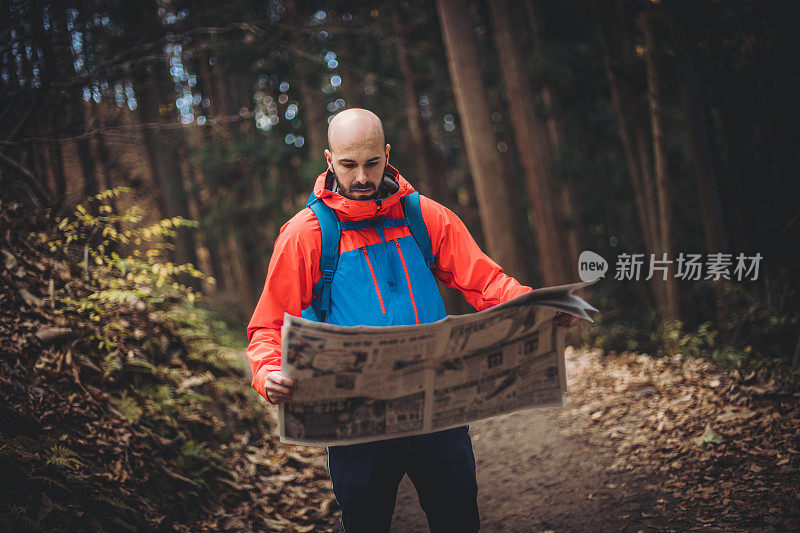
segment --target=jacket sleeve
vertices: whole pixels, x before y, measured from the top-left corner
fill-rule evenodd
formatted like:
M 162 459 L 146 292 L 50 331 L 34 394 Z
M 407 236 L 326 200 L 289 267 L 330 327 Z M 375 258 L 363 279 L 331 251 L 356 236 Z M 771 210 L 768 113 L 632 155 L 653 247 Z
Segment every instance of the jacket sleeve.
M 515 279 L 505 274 L 502 268 L 481 250 L 461 220 L 451 210 L 426 197 L 420 196 L 421 212 L 431 239 L 432 251 L 436 259 L 434 266 L 436 276 L 449 287 L 459 290 L 470 305 L 479 311 L 504 302 L 531 290 L 531 288 L 521 284 Z
M 253 375 L 252 386 L 260 394 L 266 398 L 265 385 L 267 373 L 281 369 L 281 340 L 280 333 L 283 322 L 284 311 L 296 316 L 311 303 L 314 283 L 321 275 L 318 267 L 321 244 L 320 226 L 310 209 L 304 209 L 282 227 L 273 250 L 264 287 L 248 326 L 247 333 L 249 343 L 247 354 Z

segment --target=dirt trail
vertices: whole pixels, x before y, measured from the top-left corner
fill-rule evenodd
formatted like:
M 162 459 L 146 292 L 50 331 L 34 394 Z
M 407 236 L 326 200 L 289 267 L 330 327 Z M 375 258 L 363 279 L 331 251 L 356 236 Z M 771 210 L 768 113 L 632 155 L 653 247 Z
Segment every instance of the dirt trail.
M 800 530 L 800 489 L 798 485 L 798 451 L 791 442 L 793 427 L 797 430 L 797 394 L 784 398 L 783 403 L 770 401 L 761 409 L 752 397 L 724 392 L 743 389 L 701 362 L 675 366 L 646 357 L 626 362 L 568 350 L 567 361 L 569 389 L 566 409 L 521 412 L 475 423 L 470 427 L 476 459 L 482 532 L 665 531 L 777 531 Z M 413 486 L 406 476 L 401 485 L 391 531 L 400 533 L 429 531 Z M 707 446 L 693 437 L 700 436 L 709 420 L 720 433 L 720 442 Z M 694 399 L 682 410 L 675 405 L 686 398 Z M 746 435 L 751 435 L 756 448 L 749 446 Z M 738 419 L 729 418 L 735 407 Z
M 605 470 L 614 462 L 609 453 L 591 447 L 578 435 L 573 435 L 574 429 L 553 411 L 527 411 L 473 424 L 471 430 L 478 471 L 479 503 L 483 531 L 615 531 L 620 530 L 625 519 L 620 517 L 638 517 L 656 504 L 658 497 L 644 487 L 643 482 L 631 473 L 610 473 Z M 427 531 L 427 523 L 417 501 L 416 493 L 408 478 L 403 478 L 392 530 L 399 532 Z M 636 531 L 646 525 L 655 526 L 653 522 L 629 521 L 626 530 Z
M 613 461 L 612 452 L 591 446 L 581 434 L 582 421 L 568 419 L 555 410 L 521 412 L 472 424 L 470 428 L 476 458 L 482 531 L 524 532 L 543 531 L 598 531 L 639 530 L 646 526 L 663 526 L 664 522 L 627 521 L 633 516 L 639 517 L 657 503 L 658 497 L 633 473 L 607 472 Z M 406 476 L 401 484 L 392 531 L 401 532 L 428 531 L 425 516 L 419 506 L 414 488 Z

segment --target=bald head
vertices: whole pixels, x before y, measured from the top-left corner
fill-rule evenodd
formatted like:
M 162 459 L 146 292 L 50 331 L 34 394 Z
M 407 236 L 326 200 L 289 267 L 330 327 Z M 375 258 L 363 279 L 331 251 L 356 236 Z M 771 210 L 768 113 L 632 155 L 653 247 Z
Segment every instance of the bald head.
M 331 151 L 335 153 L 354 145 L 372 144 L 376 143 L 383 147 L 385 140 L 382 123 L 378 116 L 366 109 L 352 108 L 343 111 L 334 116 L 328 127 L 328 143 Z
M 324 150 L 329 169 L 337 180 L 339 193 L 351 199 L 364 200 L 376 197 L 388 161 L 390 146 L 385 141 L 382 123 L 374 113 L 365 109 L 353 108 L 341 112 L 332 118 L 328 130 L 328 141 L 329 149 Z

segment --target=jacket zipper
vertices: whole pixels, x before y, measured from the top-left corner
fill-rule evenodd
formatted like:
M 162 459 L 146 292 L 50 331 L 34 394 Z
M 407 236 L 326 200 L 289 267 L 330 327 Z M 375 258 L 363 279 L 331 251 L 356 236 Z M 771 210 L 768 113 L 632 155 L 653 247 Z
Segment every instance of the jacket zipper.
M 368 265 L 373 281 L 377 296 L 379 300 L 380 307 L 383 314 L 386 314 L 385 307 L 382 298 L 375 273 L 367 251 L 366 247 L 362 247 L 362 250 Z
M 414 311 L 416 324 L 419 324 L 419 320 L 417 307 L 415 301 L 410 281 L 410 278 L 406 263 L 399 242 L 395 237 L 394 242 L 397 248 L 398 253 L 402 263 L 407 283 L 409 294 Z

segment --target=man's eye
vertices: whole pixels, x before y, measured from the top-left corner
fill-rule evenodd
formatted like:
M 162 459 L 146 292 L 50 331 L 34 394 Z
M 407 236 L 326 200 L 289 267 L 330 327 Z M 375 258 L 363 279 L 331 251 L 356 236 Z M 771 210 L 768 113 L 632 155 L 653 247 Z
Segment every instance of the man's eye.
M 345 163 L 347 164 L 343 164 L 344 167 L 350 169 L 354 168 L 355 166 L 355 164 Z
M 372 167 L 376 166 L 378 162 L 376 161 L 371 161 L 366 164 L 366 166 L 371 167 Z

